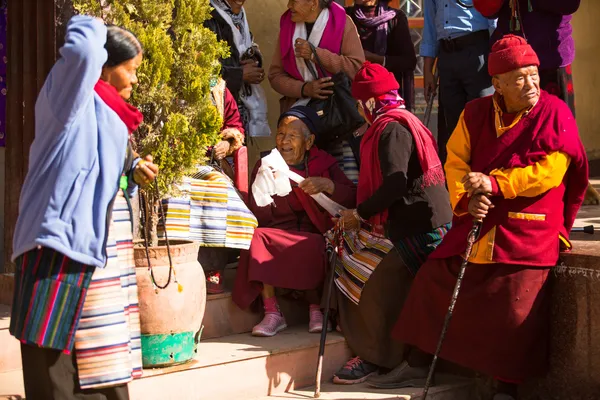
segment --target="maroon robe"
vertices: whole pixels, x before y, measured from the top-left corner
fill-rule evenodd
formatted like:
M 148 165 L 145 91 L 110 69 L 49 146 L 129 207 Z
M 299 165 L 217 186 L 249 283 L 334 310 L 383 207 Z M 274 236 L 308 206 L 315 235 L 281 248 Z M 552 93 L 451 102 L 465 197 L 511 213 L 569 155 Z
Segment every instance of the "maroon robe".
M 274 204 L 264 207 L 258 207 L 250 194 L 250 209 L 257 217 L 259 225 L 254 234 L 249 251 L 241 252 L 233 293 L 233 301 L 241 308 L 245 309 L 259 296 L 264 284 L 280 288 L 300 290 L 316 289 L 321 285 L 325 275 L 326 265 L 324 233 L 333 226 L 330 215 L 325 211 L 309 196 L 304 193 L 296 184 L 292 183 L 293 191 L 286 197 L 274 196 Z M 335 189 L 331 199 L 349 208 L 354 207 L 356 200 L 356 187 L 346 176 L 338 166 L 337 160 L 325 152 L 314 147 L 308 153 L 308 172 L 291 168 L 295 172 L 304 177 L 327 177 L 335 183 Z M 259 162 L 254 171 L 252 177 L 253 182 L 259 167 Z
M 537 197 L 508 199 L 498 196 L 491 199 L 495 206 L 484 220 L 482 236 L 495 226 L 494 264 L 469 264 L 441 353 L 442 358 L 508 381 L 518 381 L 543 374 L 547 368 L 548 310 L 550 294 L 547 280 L 550 269 L 558 261 L 560 240 L 559 232 L 567 237 L 584 196 L 587 185 L 587 160 L 572 114 L 564 102 L 542 91 L 538 104 L 511 129 L 498 138 L 495 130 L 492 97 L 487 97 L 468 103 L 465 110 L 465 118 L 471 139 L 471 170 L 487 173 L 496 168 L 519 168 L 533 164 L 549 153 L 559 151 L 566 153 L 572 160 L 561 185 Z M 433 355 L 456 281 L 472 220 L 469 215 L 454 218 L 452 229 L 418 272 L 403 310 L 393 332 L 394 337 Z M 528 221 L 507 218 L 510 211 L 547 215 L 544 221 Z

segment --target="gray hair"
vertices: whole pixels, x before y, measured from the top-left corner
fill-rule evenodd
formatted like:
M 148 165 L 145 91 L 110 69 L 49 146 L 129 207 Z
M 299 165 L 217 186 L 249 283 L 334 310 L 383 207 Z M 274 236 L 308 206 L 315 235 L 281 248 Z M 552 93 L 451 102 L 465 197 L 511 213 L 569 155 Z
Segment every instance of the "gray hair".
M 302 133 L 303 133 L 306 140 L 308 140 L 309 139 L 311 134 L 312 134 L 306 125 L 306 124 L 303 123 L 302 128 Z
M 283 121 L 289 120 L 294 121 L 298 120 L 298 121 L 302 122 L 302 132 L 306 140 L 308 140 L 313 133 L 312 133 L 304 122 L 300 119 L 299 118 L 292 115 L 288 115 L 281 120 L 278 125 L 279 126 L 285 122 Z

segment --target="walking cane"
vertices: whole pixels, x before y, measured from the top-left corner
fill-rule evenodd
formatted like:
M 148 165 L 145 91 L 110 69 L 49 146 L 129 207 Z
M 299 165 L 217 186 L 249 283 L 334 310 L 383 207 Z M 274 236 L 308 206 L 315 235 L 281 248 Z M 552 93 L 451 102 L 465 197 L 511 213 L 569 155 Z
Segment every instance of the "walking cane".
M 589 226 L 581 227 L 575 227 L 571 229 L 571 233 L 580 233 L 593 234 L 595 233 L 595 229 L 594 225 L 587 225 Z
M 316 374 L 316 386 L 314 394 L 314 398 L 320 398 L 321 380 L 323 363 L 327 332 L 331 298 L 333 290 L 335 274 L 335 270 L 337 259 L 337 247 L 335 243 L 330 243 L 327 248 L 328 258 L 330 261 L 331 269 L 328 284 L 327 282 L 326 305 L 324 313 L 323 323 L 320 341 Z M 336 227 L 334 235 L 334 241 L 338 241 L 338 228 Z
M 482 220 L 475 220 L 467 238 L 467 247 L 465 251 L 465 256 L 460 268 L 456 283 L 448 310 L 445 319 L 441 334 L 434 355 L 428 374 L 424 388 L 421 400 L 426 400 L 428 392 L 432 382 L 435 369 L 442 345 L 445 338 L 457 299 L 459 294 L 463 279 L 469 260 L 472 250 L 473 245 L 478 238 L 483 222 Z
M 425 111 L 424 118 L 423 122 L 426 127 L 428 127 L 430 120 L 433 104 L 435 96 L 435 92 L 430 95 L 428 100 L 427 101 L 427 106 Z M 439 78 L 439 71 L 437 67 L 438 59 L 436 58 L 434 62 L 433 70 L 434 74 L 434 85 L 438 86 L 437 85 Z

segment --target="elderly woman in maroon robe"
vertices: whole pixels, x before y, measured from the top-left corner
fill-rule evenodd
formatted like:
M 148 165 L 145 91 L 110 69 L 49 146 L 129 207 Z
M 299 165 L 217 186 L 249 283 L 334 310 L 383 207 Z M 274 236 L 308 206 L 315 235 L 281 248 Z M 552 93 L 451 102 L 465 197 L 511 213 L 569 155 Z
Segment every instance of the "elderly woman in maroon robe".
M 251 332 L 256 336 L 273 336 L 287 327 L 285 318 L 280 311 L 275 294 L 275 288 L 280 288 L 304 291 L 309 304 L 309 333 L 321 332 L 323 320 L 319 293 L 326 271 L 325 241 L 323 234 L 333 226 L 331 216 L 318 205 L 310 196 L 322 192 L 336 202 L 346 207 L 354 207 L 356 199 L 356 187 L 345 175 L 338 166 L 335 158 L 312 145 L 319 130 L 319 117 L 315 111 L 305 106 L 296 106 L 280 116 L 275 145 L 290 169 L 306 179 L 298 185 L 292 184 L 292 192 L 284 197 L 274 197 L 274 203 L 265 207 L 258 207 L 251 190 L 249 202 L 251 210 L 258 219 L 259 225 L 255 232 L 249 251 L 242 251 L 233 292 L 233 301 L 244 310 L 260 296 L 264 305 L 265 317 Z M 260 162 L 253 172 L 252 183 L 256 177 Z

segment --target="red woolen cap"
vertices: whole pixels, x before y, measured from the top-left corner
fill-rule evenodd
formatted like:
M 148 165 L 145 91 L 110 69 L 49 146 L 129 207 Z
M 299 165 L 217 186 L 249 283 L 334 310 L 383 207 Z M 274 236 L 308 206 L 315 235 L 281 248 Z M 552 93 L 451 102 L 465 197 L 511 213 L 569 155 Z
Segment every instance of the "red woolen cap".
M 355 99 L 363 101 L 385 94 L 393 90 L 399 90 L 399 84 L 395 78 L 394 75 L 381 65 L 366 61 L 361 69 L 357 73 L 352 84 L 352 95 Z
M 540 63 L 537 55 L 533 49 L 524 38 L 509 34 L 497 41 L 492 47 L 488 60 L 488 71 L 491 76 L 498 75 L 512 71 L 516 69 L 529 66 L 534 65 L 539 67 Z

